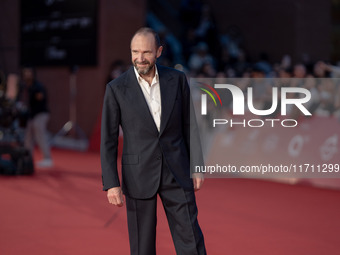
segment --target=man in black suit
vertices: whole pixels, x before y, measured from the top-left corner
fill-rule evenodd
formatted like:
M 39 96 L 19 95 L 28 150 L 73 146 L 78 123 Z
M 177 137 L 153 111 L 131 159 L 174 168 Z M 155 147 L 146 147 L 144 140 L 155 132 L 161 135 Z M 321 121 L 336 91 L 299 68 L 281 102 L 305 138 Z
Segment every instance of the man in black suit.
M 101 158 L 103 185 L 110 203 L 119 206 L 124 206 L 123 192 L 126 202 L 131 255 L 155 255 L 157 193 L 160 197 L 168 220 L 177 255 L 199 255 L 206 254 L 203 235 L 197 220 L 197 210 L 194 191 L 199 190 L 203 183 L 203 176 L 196 174 L 190 175 L 190 169 L 195 165 L 203 165 L 201 149 L 196 128 L 190 130 L 190 123 L 195 123 L 194 114 L 189 114 L 191 105 L 189 87 L 184 74 L 174 69 L 161 66 L 155 64 L 162 51 L 158 36 L 151 28 L 141 28 L 136 32 L 131 41 L 131 50 L 133 67 L 119 77 L 107 84 L 102 114 Z M 122 160 L 122 190 L 117 171 L 117 157 L 119 124 L 122 128 L 124 138 Z

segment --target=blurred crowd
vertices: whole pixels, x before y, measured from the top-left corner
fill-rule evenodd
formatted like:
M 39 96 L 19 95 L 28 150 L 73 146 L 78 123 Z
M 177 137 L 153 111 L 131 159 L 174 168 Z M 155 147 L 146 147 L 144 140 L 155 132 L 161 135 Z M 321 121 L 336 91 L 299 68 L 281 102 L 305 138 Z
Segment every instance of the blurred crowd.
M 35 166 L 42 168 L 48 168 L 53 166 L 53 162 L 51 154 L 47 131 L 47 125 L 50 117 L 48 105 L 48 94 L 45 86 L 36 79 L 36 73 L 34 67 L 22 67 L 21 77 L 15 74 L 10 74 L 6 77 L 4 73 L 0 71 L 0 173 L 5 172 L 8 174 L 18 174 L 17 170 L 10 171 L 9 169 L 16 169 L 16 167 L 9 166 L 7 160 L 3 161 L 3 155 L 10 155 L 11 161 L 18 163 L 16 159 L 19 150 L 25 150 L 25 154 L 32 158 L 35 144 L 37 144 L 42 154 L 42 159 Z

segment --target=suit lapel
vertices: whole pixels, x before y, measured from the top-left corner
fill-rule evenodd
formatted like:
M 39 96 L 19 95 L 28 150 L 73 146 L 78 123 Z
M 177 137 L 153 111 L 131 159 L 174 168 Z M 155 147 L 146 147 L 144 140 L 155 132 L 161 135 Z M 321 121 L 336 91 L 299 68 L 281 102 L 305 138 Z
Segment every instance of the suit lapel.
M 178 85 L 177 87 L 174 79 L 164 67 L 157 65 L 158 72 L 159 76 L 161 99 L 161 124 L 159 133 L 147 103 L 142 90 L 138 82 L 134 71 L 133 66 L 128 70 L 129 74 L 126 84 L 127 89 L 127 95 L 129 98 L 128 102 L 133 102 L 132 107 L 134 106 L 136 111 L 138 115 L 143 116 L 143 119 L 145 119 L 145 124 L 150 126 L 150 128 L 161 135 L 165 128 L 168 121 L 173 108 L 176 97 Z
M 158 133 L 158 130 L 152 116 L 145 98 L 142 90 L 137 80 L 137 78 L 135 74 L 133 66 L 128 70 L 127 83 L 126 81 L 127 94 L 126 94 L 129 99 L 128 102 L 131 103 L 131 107 L 135 107 L 136 115 L 141 116 L 145 119 L 145 125 L 149 126 L 151 130 L 153 130 Z
M 160 86 L 161 100 L 161 123 L 159 135 L 161 135 L 163 132 L 169 119 L 171 113 L 173 108 L 176 97 L 177 91 L 177 87 L 175 83 L 175 79 L 173 77 L 165 68 L 161 66 L 157 66 L 159 75 Z

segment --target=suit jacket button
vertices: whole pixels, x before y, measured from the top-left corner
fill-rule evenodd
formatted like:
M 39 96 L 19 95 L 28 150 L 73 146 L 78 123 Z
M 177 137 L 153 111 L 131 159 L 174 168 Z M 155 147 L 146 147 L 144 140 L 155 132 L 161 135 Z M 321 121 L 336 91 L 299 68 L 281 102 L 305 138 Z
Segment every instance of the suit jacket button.
M 161 157 L 159 156 L 158 155 L 157 160 L 161 160 Z

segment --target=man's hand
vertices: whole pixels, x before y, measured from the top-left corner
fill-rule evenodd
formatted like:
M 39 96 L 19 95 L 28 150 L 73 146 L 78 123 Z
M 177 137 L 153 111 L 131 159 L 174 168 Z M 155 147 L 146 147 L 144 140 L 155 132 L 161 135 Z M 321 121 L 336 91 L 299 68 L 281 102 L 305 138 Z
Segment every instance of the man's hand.
M 196 173 L 192 174 L 192 176 L 194 187 L 195 192 L 201 189 L 202 186 L 204 181 L 204 177 L 202 173 Z
M 109 203 L 110 203 L 119 207 L 122 207 L 124 203 L 124 200 L 122 191 L 120 187 L 116 187 L 108 189 L 107 194 L 108 199 Z

